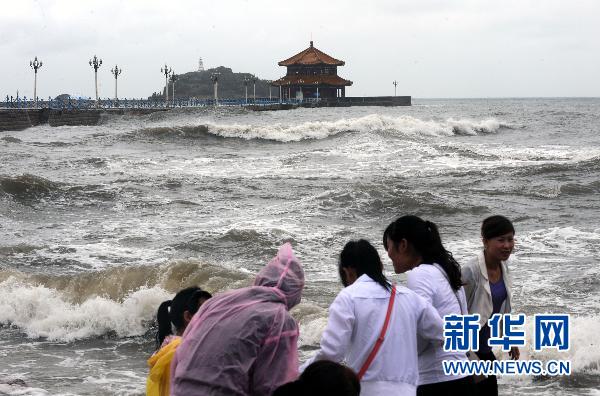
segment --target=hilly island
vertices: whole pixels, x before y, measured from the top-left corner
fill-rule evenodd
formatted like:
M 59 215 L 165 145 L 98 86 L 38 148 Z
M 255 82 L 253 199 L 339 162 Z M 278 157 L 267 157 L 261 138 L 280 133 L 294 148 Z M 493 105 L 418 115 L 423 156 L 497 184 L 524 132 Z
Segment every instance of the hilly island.
M 220 66 L 218 67 L 205 70 L 188 72 L 184 74 L 178 75 L 175 84 L 175 98 L 188 99 L 186 98 L 209 99 L 214 98 L 213 83 L 211 76 L 218 75 L 218 93 L 219 97 L 228 98 L 244 98 L 246 93 L 245 86 L 247 82 L 248 95 L 249 99 L 253 97 L 254 79 L 256 79 L 256 97 L 269 97 L 269 91 L 270 81 L 257 78 L 257 77 L 250 73 L 234 73 L 231 68 Z M 149 99 L 160 99 L 164 98 L 164 85 L 161 92 L 156 92 L 151 95 Z M 275 87 L 271 87 L 271 93 L 274 97 L 278 95 L 278 89 Z M 169 86 L 169 98 L 172 98 L 172 84 L 170 81 Z

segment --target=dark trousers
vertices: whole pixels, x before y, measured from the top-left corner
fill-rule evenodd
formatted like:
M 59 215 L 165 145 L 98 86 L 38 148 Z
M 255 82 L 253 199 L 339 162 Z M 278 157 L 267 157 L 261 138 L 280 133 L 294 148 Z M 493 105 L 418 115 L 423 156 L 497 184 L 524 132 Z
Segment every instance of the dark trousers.
M 497 376 L 489 376 L 485 379 L 475 384 L 476 394 L 478 396 L 498 396 Z M 475 352 L 481 361 L 495 361 L 496 359 L 492 352 L 479 352 Z
M 449 396 L 470 396 L 475 395 L 473 380 L 471 376 L 469 376 L 464 378 L 442 382 L 422 385 L 417 386 L 417 396 L 436 396 L 440 395 Z

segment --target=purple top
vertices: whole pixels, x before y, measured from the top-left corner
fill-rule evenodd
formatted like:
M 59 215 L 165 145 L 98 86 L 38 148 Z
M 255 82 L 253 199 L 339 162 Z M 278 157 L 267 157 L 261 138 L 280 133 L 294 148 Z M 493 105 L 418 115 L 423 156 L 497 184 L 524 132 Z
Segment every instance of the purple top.
M 499 281 L 495 283 L 489 282 L 492 298 L 493 306 L 493 310 L 492 315 L 500 312 L 500 309 L 507 296 L 507 292 L 503 278 L 501 277 Z M 490 329 L 486 322 L 486 323 L 481 329 L 479 333 L 479 351 L 484 352 L 490 352 L 492 347 L 489 347 L 487 342 L 490 337 Z

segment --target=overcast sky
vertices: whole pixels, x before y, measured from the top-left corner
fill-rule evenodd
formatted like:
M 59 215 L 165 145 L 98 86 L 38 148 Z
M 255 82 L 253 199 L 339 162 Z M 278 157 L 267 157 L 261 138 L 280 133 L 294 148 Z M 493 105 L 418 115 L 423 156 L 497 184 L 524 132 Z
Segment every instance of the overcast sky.
M 60 1 L 0 0 L 0 95 L 33 95 L 33 72 L 28 64 L 36 55 L 44 62 L 38 76 L 38 96 L 45 97 L 66 93 L 94 96 L 93 70 L 87 62 L 96 53 L 103 61 L 98 77 L 101 97 L 114 96 L 114 80 L 109 71 L 116 63 L 124 70 L 119 80 L 119 97 L 145 97 L 162 89 L 164 78 L 159 69 L 166 63 L 179 73 L 197 70 L 199 57 L 203 58 L 205 67 L 228 66 L 235 72 L 249 72 L 266 79 L 277 79 L 286 71 L 276 63 L 308 47 L 311 35 L 317 48 L 347 63 L 338 69 L 339 75 L 354 82 L 347 90 L 347 96 L 393 95 L 393 81 L 398 80 L 398 94 L 420 97 L 521 97 L 544 96 L 600 96 L 600 1 L 510 0 L 433 0 L 261 1 L 222 0 L 218 1 Z

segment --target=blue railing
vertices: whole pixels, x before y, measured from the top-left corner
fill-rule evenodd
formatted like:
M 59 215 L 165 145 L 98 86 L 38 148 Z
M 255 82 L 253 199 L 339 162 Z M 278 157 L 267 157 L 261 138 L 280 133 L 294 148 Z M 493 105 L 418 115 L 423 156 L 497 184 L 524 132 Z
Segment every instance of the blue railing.
M 11 109 L 32 109 L 36 108 L 41 109 L 45 108 L 54 109 L 118 109 L 128 108 L 132 109 L 155 108 L 183 108 L 196 107 L 219 106 L 265 106 L 279 104 L 293 104 L 297 105 L 315 103 L 319 100 L 311 97 L 303 100 L 286 98 L 282 100 L 275 98 L 237 99 L 218 99 L 215 104 L 215 99 L 193 99 L 195 98 L 169 100 L 168 104 L 163 100 L 141 99 L 100 99 L 97 104 L 95 100 L 82 98 L 76 99 L 56 99 L 48 98 L 46 101 L 38 98 L 37 105 L 33 99 L 29 99 L 25 97 L 19 98 L 13 98 L 7 96 L 5 101 L 0 101 L 0 108 Z

